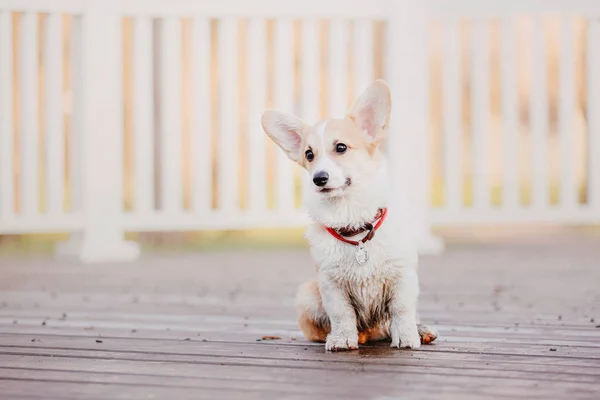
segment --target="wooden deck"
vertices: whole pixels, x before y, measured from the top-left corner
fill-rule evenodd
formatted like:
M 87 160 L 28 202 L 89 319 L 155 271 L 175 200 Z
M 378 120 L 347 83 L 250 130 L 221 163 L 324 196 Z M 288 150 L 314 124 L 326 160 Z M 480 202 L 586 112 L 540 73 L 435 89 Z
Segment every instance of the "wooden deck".
M 307 251 L 236 252 L 169 256 L 149 256 L 137 264 L 84 266 L 45 259 L 1 259 L 0 264 L 0 398 L 89 399 L 336 399 L 428 399 L 537 398 L 600 399 L 600 239 L 565 234 L 482 244 L 455 246 L 441 256 L 423 257 L 421 270 L 422 290 L 420 309 L 423 321 L 436 326 L 442 335 L 436 343 L 416 351 L 390 349 L 387 344 L 365 346 L 352 353 L 325 353 L 323 345 L 305 342 L 297 329 L 292 301 L 297 285 L 314 274 Z M 262 336 L 280 336 L 281 340 L 262 340 Z

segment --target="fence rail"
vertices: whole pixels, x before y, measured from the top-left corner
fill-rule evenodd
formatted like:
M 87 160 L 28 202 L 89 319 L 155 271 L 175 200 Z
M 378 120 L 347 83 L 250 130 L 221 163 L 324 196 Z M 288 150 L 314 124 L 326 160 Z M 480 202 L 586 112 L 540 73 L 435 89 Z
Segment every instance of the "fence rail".
M 294 5 L 275 0 L 163 1 L 0 0 L 0 233 L 71 231 L 74 237 L 60 252 L 75 253 L 86 261 L 133 259 L 140 253 L 134 245 L 123 241 L 124 231 L 158 231 L 300 226 L 308 221 L 300 204 L 307 187 L 302 175 L 265 136 L 258 123 L 263 108 L 272 107 L 294 112 L 312 121 L 324 116 L 342 116 L 354 97 L 372 80 L 382 76 L 390 82 L 394 98 L 393 126 L 389 146 L 394 206 L 411 211 L 413 225 L 423 249 L 441 249 L 430 231 L 432 226 L 528 222 L 573 224 L 600 223 L 600 159 L 600 61 L 600 3 L 592 0 L 510 1 L 494 4 L 472 0 L 446 1 L 305 1 Z
M 363 0 L 330 0 L 326 2 L 315 0 L 306 0 L 302 2 L 282 2 L 278 0 L 254 0 L 250 2 L 243 2 L 239 0 L 204 1 L 172 0 L 167 2 L 163 0 L 104 0 L 100 2 L 93 0 L 2 0 L 3 9 L 19 12 L 48 13 L 62 13 L 80 15 L 91 8 L 109 13 L 114 13 L 125 16 L 142 16 L 159 18 L 170 17 L 190 17 L 221 18 L 226 17 L 249 18 L 280 18 L 311 19 L 315 18 L 326 19 L 333 18 L 348 19 L 361 18 L 375 20 L 389 20 L 389 1 L 383 0 L 367 2 Z M 477 0 L 427 0 L 428 14 L 434 18 L 442 17 L 453 18 L 506 18 L 518 15 L 533 15 L 550 14 L 579 15 L 595 19 L 600 16 L 599 4 L 594 0 L 509 0 L 502 2 L 488 2 Z

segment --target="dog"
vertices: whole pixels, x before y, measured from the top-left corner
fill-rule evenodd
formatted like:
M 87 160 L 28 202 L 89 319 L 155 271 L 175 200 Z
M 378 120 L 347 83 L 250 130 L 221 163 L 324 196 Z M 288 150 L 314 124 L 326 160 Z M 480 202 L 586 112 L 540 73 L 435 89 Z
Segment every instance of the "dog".
M 312 125 L 297 117 L 273 110 L 265 111 L 261 119 L 263 130 L 285 153 L 288 157 L 306 170 L 312 180 L 310 192 L 307 196 L 306 205 L 313 222 L 305 232 L 317 269 L 316 278 L 300 286 L 296 299 L 299 326 L 307 340 L 324 343 L 327 351 L 358 349 L 358 345 L 371 341 L 391 340 L 391 347 L 418 349 L 422 343 L 428 344 L 437 338 L 437 331 L 419 323 L 417 304 L 419 293 L 417 252 L 405 250 L 399 245 L 394 223 L 386 222 L 388 214 L 393 214 L 394 210 L 388 210 L 386 160 L 380 148 L 386 136 L 391 110 L 390 90 L 384 80 L 376 80 L 362 93 L 343 119 L 324 119 Z

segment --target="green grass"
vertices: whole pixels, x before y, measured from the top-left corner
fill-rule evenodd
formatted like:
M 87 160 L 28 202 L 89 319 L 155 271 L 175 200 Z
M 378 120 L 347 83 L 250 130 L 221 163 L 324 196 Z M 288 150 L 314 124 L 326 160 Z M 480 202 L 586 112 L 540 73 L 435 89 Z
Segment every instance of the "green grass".
M 168 252 L 204 252 L 223 251 L 235 249 L 252 249 L 266 251 L 280 249 L 297 249 L 306 248 L 307 244 L 303 236 L 304 229 L 258 229 L 243 231 L 223 231 L 145 234 L 131 233 L 126 235 L 126 239 L 135 240 L 142 245 L 143 251 L 155 253 Z M 26 235 L 8 235 L 0 236 L 0 257 L 10 256 L 45 255 L 52 255 L 54 247 L 57 243 L 69 239 L 67 234 L 28 234 Z

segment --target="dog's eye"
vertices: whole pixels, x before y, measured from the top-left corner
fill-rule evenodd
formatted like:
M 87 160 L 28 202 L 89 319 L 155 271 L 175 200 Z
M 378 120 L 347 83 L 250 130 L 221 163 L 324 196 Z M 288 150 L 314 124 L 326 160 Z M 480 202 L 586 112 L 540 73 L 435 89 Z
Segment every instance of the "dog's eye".
M 347 148 L 347 146 L 346 145 L 342 143 L 338 143 L 336 146 L 336 152 L 338 153 L 342 153 L 346 152 Z
M 305 153 L 306 158 L 310 163 L 314 158 L 314 152 L 313 154 L 312 150 L 307 150 Z

